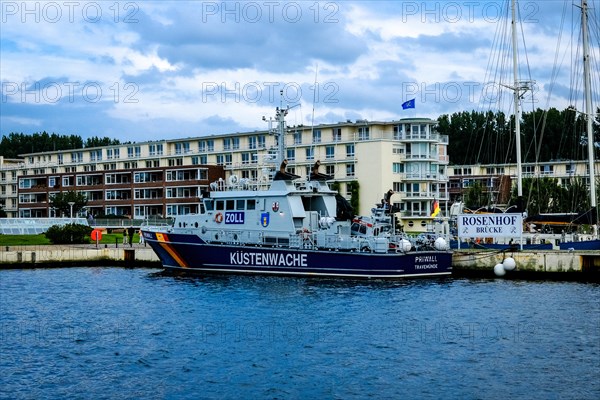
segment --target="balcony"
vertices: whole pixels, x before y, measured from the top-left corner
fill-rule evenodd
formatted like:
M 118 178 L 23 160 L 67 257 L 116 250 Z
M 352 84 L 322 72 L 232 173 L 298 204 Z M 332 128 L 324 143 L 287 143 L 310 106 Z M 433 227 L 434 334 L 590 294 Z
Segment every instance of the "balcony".
M 402 200 L 425 200 L 429 199 L 432 200 L 437 197 L 437 193 L 425 192 L 403 192 L 399 194 Z
M 401 179 L 405 180 L 424 181 L 435 181 L 446 180 L 446 176 L 442 174 L 434 173 L 403 173 L 405 174 L 400 174 Z

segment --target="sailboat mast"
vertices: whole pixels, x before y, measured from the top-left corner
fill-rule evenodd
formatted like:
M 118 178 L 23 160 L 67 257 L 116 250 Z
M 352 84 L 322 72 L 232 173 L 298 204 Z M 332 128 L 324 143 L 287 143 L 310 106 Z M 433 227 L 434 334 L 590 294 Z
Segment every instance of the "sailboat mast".
M 524 211 L 521 209 L 522 205 L 522 198 L 523 194 L 522 185 L 521 149 L 520 132 L 520 126 L 519 89 L 518 71 L 517 50 L 516 14 L 516 0 L 512 0 L 512 36 L 513 58 L 514 91 L 514 110 L 516 146 L 517 172 L 517 190 L 519 211 Z
M 596 204 L 596 191 L 594 167 L 594 147 L 593 124 L 593 111 L 591 101 L 591 88 L 589 62 L 590 57 L 589 52 L 588 36 L 587 17 L 587 0 L 582 0 L 581 6 L 582 12 L 582 25 L 583 47 L 584 88 L 585 92 L 585 112 L 587 123 L 588 151 L 590 182 L 590 196 L 592 212 L 595 212 Z

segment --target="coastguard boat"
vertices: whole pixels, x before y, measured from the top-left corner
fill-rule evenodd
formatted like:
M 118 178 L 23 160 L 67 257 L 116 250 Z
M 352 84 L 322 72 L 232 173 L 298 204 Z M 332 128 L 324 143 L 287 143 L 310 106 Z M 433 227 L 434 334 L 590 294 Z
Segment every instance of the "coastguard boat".
M 166 270 L 201 273 L 263 274 L 326 277 L 365 278 L 394 278 L 451 275 L 451 254 L 446 240 L 441 237 L 421 237 L 416 241 L 396 231 L 392 212 L 386 205 L 377 205 L 369 216 L 354 216 L 348 202 L 327 184 L 332 178 L 318 172 L 318 161 L 310 175 L 306 179 L 286 171 L 285 148 L 285 117 L 290 109 L 277 107 L 275 120 L 279 127 L 271 133 L 277 135 L 278 150 L 274 161 L 281 166 L 268 182 L 251 182 L 233 175 L 228 180 L 211 183 L 209 195 L 201 200 L 200 214 L 178 215 L 170 227 L 142 227 L 143 238 L 157 254 Z

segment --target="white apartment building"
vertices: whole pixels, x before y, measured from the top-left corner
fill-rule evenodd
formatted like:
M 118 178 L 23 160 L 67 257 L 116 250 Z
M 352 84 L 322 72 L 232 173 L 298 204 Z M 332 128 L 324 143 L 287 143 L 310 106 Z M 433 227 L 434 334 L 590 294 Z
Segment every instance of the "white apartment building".
M 517 164 L 489 164 L 453 165 L 448 168 L 450 201 L 460 201 L 465 192 L 477 182 L 490 194 L 495 205 L 503 206 L 507 205 L 510 199 L 512 189 L 516 186 L 517 172 Z M 559 185 L 564 186 L 571 184 L 576 178 L 581 180 L 589 189 L 590 183 L 590 177 L 600 177 L 600 161 L 594 161 L 594 171 L 590 171 L 590 166 L 588 160 L 560 160 L 535 163 L 521 163 L 521 174 L 523 178 L 540 177 L 546 177 L 556 179 Z
M 228 179 L 231 175 L 260 182 L 266 182 L 278 167 L 268 162 L 278 143 L 268 130 L 135 143 L 92 148 L 23 154 L 21 160 L 0 160 L 0 201 L 9 217 L 53 217 L 48 201 L 51 194 L 66 190 L 84 191 L 88 199 L 88 210 L 94 213 L 128 215 L 137 218 L 153 215 L 171 216 L 197 210 L 193 205 L 209 188 L 209 183 L 219 178 Z M 341 194 L 350 199 L 353 194 L 352 189 L 358 182 L 358 189 L 354 191 L 359 203 L 357 214 L 368 215 L 374 205 L 381 202 L 385 192 L 393 188 L 392 203 L 399 208 L 405 232 L 422 232 L 430 228 L 433 221 L 431 214 L 434 202 L 438 202 L 444 215 L 450 198 L 448 188 L 448 137 L 436 133 L 436 120 L 417 118 L 385 122 L 361 120 L 319 125 L 314 127 L 298 126 L 288 127 L 286 138 L 288 171 L 306 178 L 317 160 L 321 163 L 321 172 L 333 176 Z

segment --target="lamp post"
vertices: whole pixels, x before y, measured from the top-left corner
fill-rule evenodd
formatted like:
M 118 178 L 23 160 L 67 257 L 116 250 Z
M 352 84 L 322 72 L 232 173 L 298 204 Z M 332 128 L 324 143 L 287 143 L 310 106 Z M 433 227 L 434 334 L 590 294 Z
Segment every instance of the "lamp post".
M 68 202 L 68 203 L 70 207 L 70 218 L 73 218 L 73 207 L 75 203 L 76 202 Z

